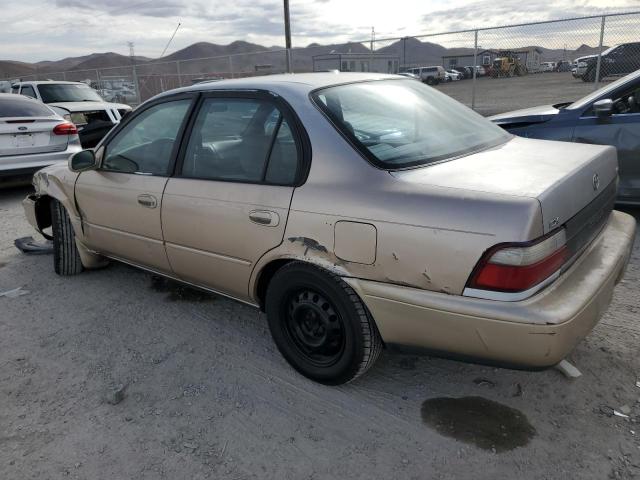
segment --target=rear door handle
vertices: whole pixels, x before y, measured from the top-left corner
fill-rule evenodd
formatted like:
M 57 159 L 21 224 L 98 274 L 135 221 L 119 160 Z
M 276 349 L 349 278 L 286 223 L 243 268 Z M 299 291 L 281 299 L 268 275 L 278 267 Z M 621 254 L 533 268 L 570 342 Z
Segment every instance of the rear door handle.
M 156 208 L 157 204 L 157 199 L 153 195 L 147 194 L 142 194 L 137 197 L 137 199 L 139 204 L 145 207 L 150 208 Z
M 252 222 L 261 225 L 274 227 L 279 224 L 279 216 L 276 212 L 264 210 L 254 210 L 249 213 L 249 217 Z

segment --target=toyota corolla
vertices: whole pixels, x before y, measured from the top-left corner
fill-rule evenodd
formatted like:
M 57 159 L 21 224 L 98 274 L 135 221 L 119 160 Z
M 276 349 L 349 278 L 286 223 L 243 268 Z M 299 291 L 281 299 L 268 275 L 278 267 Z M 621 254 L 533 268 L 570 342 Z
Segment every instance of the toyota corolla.
M 450 98 L 421 83 L 394 75 L 317 73 L 228 80 L 166 92 L 141 105 L 95 148 L 72 155 L 68 165 L 48 167 L 34 175 L 35 193 L 24 201 L 27 218 L 40 232 L 53 235 L 55 272 L 70 276 L 117 260 L 235 299 L 264 310 L 275 344 L 293 367 L 308 377 L 327 384 L 346 383 L 368 370 L 384 347 L 418 348 L 444 355 L 519 368 L 545 368 L 560 362 L 600 319 L 627 264 L 635 233 L 635 219 L 613 209 L 617 185 L 617 158 L 613 147 L 552 142 L 515 137 Z

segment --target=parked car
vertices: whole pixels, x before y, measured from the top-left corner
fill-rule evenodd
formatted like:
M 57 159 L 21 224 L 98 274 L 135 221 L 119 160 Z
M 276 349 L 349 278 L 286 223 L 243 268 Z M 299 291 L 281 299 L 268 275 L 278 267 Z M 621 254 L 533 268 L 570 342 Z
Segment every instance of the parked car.
M 397 74 L 401 76 L 402 76 L 416 80 L 421 80 L 419 76 L 415 74 L 408 72 L 401 72 Z
M 122 261 L 232 298 L 264 310 L 275 344 L 294 368 L 315 381 L 335 385 L 354 379 L 372 366 L 383 346 L 417 348 L 523 368 L 541 368 L 556 364 L 593 328 L 609 302 L 629 258 L 635 233 L 633 216 L 612 211 L 617 175 L 616 151 L 611 147 L 522 139 L 508 133 L 446 95 L 404 77 L 370 73 L 315 73 L 245 78 L 198 85 L 164 93 L 141 105 L 94 149 L 75 154 L 67 165 L 46 168 L 34 176 L 35 192 L 23 201 L 27 218 L 40 231 L 52 225 L 55 271 L 63 276 L 106 265 L 107 259 Z
M 485 76 L 487 72 L 486 71 L 485 67 L 480 65 L 476 65 L 475 68 L 476 73 L 476 77 Z M 465 69 L 468 69 L 471 74 L 472 77 L 473 75 L 474 67 L 472 66 L 466 66 Z
M 450 70 L 445 72 L 445 80 L 446 82 L 457 81 L 461 79 L 461 75 L 454 71 Z
M 468 78 L 465 69 L 462 67 L 458 67 L 454 68 L 450 68 L 448 71 L 458 74 L 460 79 L 462 80 L 463 79 Z
M 530 108 L 496 115 L 489 118 L 510 132 L 523 137 L 607 145 L 617 147 L 620 179 L 617 201 L 622 204 L 640 205 L 640 70 L 614 82 L 576 101 Z
M 47 106 L 36 100 L 7 93 L 0 93 L 0 177 L 29 175 L 42 168 L 60 162 L 66 162 L 70 155 L 82 150 L 76 127 L 70 122 L 64 119 Z
M 572 70 L 572 66 L 571 62 L 564 60 L 560 61 L 556 63 L 554 71 L 559 72 L 569 72 Z
M 541 63 L 540 64 L 540 72 L 551 72 L 555 71 L 556 66 L 556 62 L 543 62 Z
M 94 89 L 90 88 L 87 84 L 80 82 L 34 81 L 15 83 L 12 87 L 12 92 L 39 100 L 51 107 L 65 118 L 70 120 L 77 126 L 83 147 L 88 148 L 94 147 L 97 143 L 112 127 L 118 123 L 122 117 L 132 110 L 130 106 L 123 104 L 105 102 Z
M 576 78 L 581 78 L 584 74 L 586 70 L 587 64 L 586 59 L 597 57 L 597 55 L 588 55 L 586 56 L 580 57 L 574 60 L 572 68 L 572 75 Z
M 609 76 L 616 75 L 625 75 L 640 69 L 640 42 L 636 42 L 618 45 L 610 48 L 604 51 L 601 56 L 600 63 L 599 78 L 603 79 Z M 598 59 L 597 55 L 584 58 L 577 66 L 577 74 L 584 82 L 594 82 L 596 78 Z
M 419 67 L 406 69 L 408 73 L 412 73 L 420 77 L 423 82 L 429 85 L 436 85 L 442 82 L 446 81 L 446 72 L 442 66 L 429 66 L 425 67 Z
M 474 74 L 474 70 L 473 67 L 469 66 L 464 66 L 466 67 L 459 67 L 464 69 L 466 74 L 467 78 L 473 78 Z

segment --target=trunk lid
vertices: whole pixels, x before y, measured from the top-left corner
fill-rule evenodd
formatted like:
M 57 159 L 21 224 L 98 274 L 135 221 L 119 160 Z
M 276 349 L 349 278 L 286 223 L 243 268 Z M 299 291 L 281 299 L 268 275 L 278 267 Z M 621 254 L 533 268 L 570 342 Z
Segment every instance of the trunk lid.
M 527 139 L 515 137 L 500 146 L 453 160 L 410 170 L 391 172 L 398 180 L 455 189 L 492 193 L 499 196 L 529 197 L 537 199 L 540 204 L 543 221 L 543 232 L 547 233 L 565 223 L 590 204 L 617 179 L 617 155 L 613 147 Z
M 0 118 L 0 156 L 12 156 L 56 152 L 66 150 L 68 142 L 68 135 L 54 135 L 53 128 L 64 121 L 54 117 L 24 117 L 6 118 Z

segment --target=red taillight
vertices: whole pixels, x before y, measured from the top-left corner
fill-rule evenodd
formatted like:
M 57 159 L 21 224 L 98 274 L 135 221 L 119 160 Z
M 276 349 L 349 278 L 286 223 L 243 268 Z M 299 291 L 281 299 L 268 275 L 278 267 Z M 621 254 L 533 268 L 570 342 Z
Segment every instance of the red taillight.
M 56 135 L 74 135 L 78 133 L 77 127 L 72 123 L 68 122 L 59 124 L 54 127 L 53 132 Z
M 467 285 L 468 288 L 504 292 L 523 292 L 541 283 L 560 269 L 569 258 L 569 251 L 566 246 L 565 230 L 563 229 L 545 237 L 534 243 L 499 246 L 488 251 L 479 262 Z

